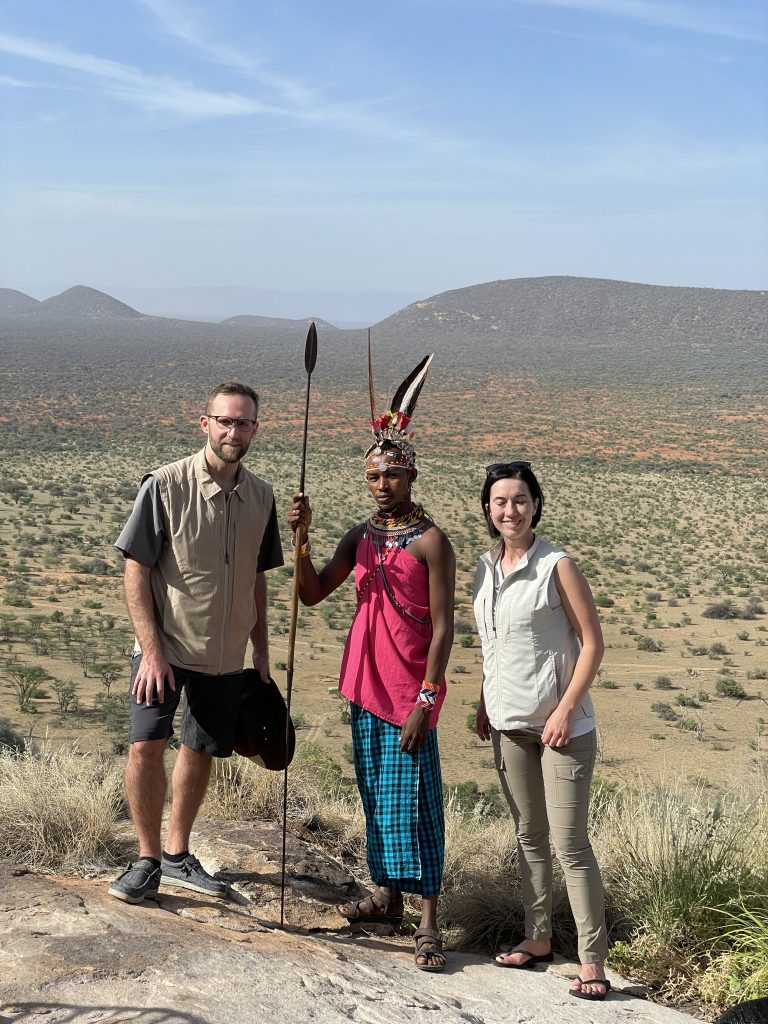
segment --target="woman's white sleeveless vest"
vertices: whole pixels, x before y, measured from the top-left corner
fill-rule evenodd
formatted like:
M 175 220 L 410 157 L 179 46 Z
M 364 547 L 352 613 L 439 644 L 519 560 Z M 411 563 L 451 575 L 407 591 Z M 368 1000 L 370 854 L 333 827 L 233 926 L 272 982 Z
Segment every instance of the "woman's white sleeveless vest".
M 494 606 L 494 571 L 501 550 L 497 547 L 483 555 L 478 564 L 473 591 L 474 609 L 483 650 L 483 692 L 486 710 L 491 724 L 497 730 L 541 729 L 547 718 L 556 708 L 571 679 L 580 650 L 579 640 L 562 606 L 551 608 L 548 599 L 551 576 L 556 564 L 566 554 L 537 536 L 532 546 L 503 580 L 498 590 Z M 572 718 L 572 723 L 594 718 L 593 704 L 586 694 Z

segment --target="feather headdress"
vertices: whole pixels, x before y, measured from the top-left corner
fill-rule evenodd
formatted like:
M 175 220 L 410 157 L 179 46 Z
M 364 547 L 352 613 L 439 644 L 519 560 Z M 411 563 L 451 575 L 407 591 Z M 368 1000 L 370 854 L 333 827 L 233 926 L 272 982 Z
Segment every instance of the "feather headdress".
M 400 384 L 395 393 L 387 410 L 377 416 L 373 381 L 370 338 L 369 331 L 368 344 L 368 372 L 371 409 L 371 426 L 375 440 L 366 453 L 366 461 L 373 455 L 381 455 L 386 451 L 392 452 L 394 463 L 413 468 L 415 464 L 415 450 L 410 442 L 414 435 L 407 431 L 434 353 L 425 356 Z

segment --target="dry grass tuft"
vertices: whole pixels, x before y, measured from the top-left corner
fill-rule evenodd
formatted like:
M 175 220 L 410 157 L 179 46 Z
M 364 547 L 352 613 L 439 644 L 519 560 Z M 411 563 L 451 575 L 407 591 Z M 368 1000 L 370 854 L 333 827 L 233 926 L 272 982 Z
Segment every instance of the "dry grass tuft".
M 48 751 L 38 754 L 28 751 L 18 754 L 8 750 L 0 750 L 0 855 L 36 869 L 80 871 L 112 863 L 120 848 L 119 822 L 122 812 L 122 773 L 118 764 L 95 755 L 83 755 L 74 748 L 53 753 Z
M 463 816 L 449 804 L 446 808 L 446 854 L 443 895 L 441 902 L 441 918 L 453 945 L 463 948 L 494 950 L 511 940 L 513 931 L 522 934 L 523 916 L 514 828 L 511 820 L 501 818 L 492 821 Z

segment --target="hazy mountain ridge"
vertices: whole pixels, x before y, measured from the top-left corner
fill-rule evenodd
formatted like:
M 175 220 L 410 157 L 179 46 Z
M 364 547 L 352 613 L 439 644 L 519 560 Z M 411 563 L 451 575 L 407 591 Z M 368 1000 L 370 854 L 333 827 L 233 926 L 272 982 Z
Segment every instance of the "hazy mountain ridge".
M 376 383 L 385 391 L 397 384 L 397 374 L 430 349 L 438 354 L 430 376 L 446 388 L 474 391 L 510 373 L 564 387 L 652 388 L 695 387 L 763 397 L 768 370 L 768 296 L 764 292 L 665 287 L 587 278 L 550 277 L 498 281 L 445 292 L 413 303 L 372 327 Z M 8 290 L 0 296 L 0 366 L 34 372 L 45 366 L 47 378 L 57 366 L 62 386 L 72 367 L 83 366 L 108 378 L 117 371 L 152 384 L 160 378 L 180 388 L 226 374 L 251 378 L 263 385 L 293 387 L 303 376 L 303 349 L 308 319 L 295 320 L 244 315 L 217 324 L 147 316 L 101 292 L 80 285 L 25 310 L 22 294 Z M 319 320 L 319 370 L 330 393 L 366 386 L 366 330 L 341 330 Z M 1 301 L 10 292 L 10 313 Z
M 544 277 L 499 281 L 448 291 L 410 305 L 378 324 L 377 331 L 390 340 L 417 330 L 424 341 L 445 339 L 446 333 L 469 340 L 499 336 L 510 338 L 539 338 L 551 341 L 566 337 L 601 344 L 610 340 L 632 342 L 643 338 L 653 345 L 661 337 L 675 336 L 693 341 L 718 337 L 724 342 L 735 337 L 751 340 L 768 338 L 768 293 L 649 285 L 603 279 L 568 277 Z
M 254 315 L 239 315 L 220 321 L 221 326 L 231 325 L 265 332 L 276 331 L 284 331 L 307 330 L 310 323 L 314 321 L 318 330 L 338 331 L 337 327 L 320 318 L 311 317 L 292 319 Z
M 163 321 L 157 328 L 170 324 L 200 324 L 215 326 L 206 321 L 187 320 L 144 313 L 106 293 L 87 286 L 77 285 L 41 301 L 14 289 L 0 289 L 0 316 L 25 316 L 65 321 L 78 320 L 122 321 L 126 320 Z M 285 318 L 246 314 L 231 317 L 217 322 L 223 325 L 240 327 L 266 334 L 307 329 L 313 319 L 319 329 L 331 331 L 339 330 L 334 325 L 318 317 Z
M 373 326 L 378 337 L 392 340 L 418 331 L 421 342 L 439 341 L 448 335 L 462 340 L 485 338 L 585 338 L 595 342 L 612 338 L 692 336 L 702 339 L 714 336 L 763 340 L 768 336 L 768 292 L 650 285 L 604 279 L 569 277 L 540 277 L 500 280 L 442 292 L 412 303 Z M 51 319 L 82 319 L 163 321 L 167 324 L 205 324 L 209 329 L 217 325 L 208 322 L 162 317 L 143 313 L 107 294 L 80 284 L 41 302 L 15 289 L 0 289 L 0 316 L 26 315 Z M 244 313 L 218 322 L 222 325 L 254 329 L 267 333 L 305 329 L 313 317 L 287 318 Z M 314 322 L 322 329 L 347 334 L 325 320 L 317 317 Z
M 763 472 L 768 438 L 766 293 L 675 288 L 576 278 L 505 280 L 444 293 L 412 304 L 372 328 L 374 375 L 378 403 L 386 401 L 409 368 L 428 350 L 436 353 L 418 417 L 443 444 L 494 454 L 502 437 L 523 438 L 533 452 L 573 456 L 643 458 L 662 464 L 694 460 Z M 194 419 L 212 381 L 247 380 L 261 392 L 273 443 L 291 443 L 305 387 L 304 348 L 307 321 L 237 316 L 232 323 L 211 323 L 145 316 L 92 289 L 74 289 L 39 312 L 0 314 L 0 376 L 5 390 L 2 416 L 6 445 L 29 444 L 32 433 L 41 451 L 52 451 L 65 442 L 101 451 L 115 435 L 136 430 L 136 409 L 141 407 L 143 429 L 156 418 L 149 434 L 177 428 L 186 441 L 186 416 Z M 313 382 L 314 414 L 322 418 L 328 444 L 347 443 L 347 426 L 368 420 L 366 331 L 321 328 Z

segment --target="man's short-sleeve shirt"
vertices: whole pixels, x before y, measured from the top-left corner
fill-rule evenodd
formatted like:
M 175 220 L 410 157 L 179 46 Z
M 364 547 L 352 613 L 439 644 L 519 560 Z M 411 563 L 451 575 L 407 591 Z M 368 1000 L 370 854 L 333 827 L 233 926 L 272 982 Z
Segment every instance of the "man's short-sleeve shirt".
M 134 503 L 133 509 L 115 544 L 123 555 L 151 568 L 159 559 L 166 536 L 166 519 L 158 484 L 154 475 L 150 474 L 142 483 Z M 262 573 L 284 564 L 275 504 L 273 500 L 270 516 L 261 542 L 256 571 Z

